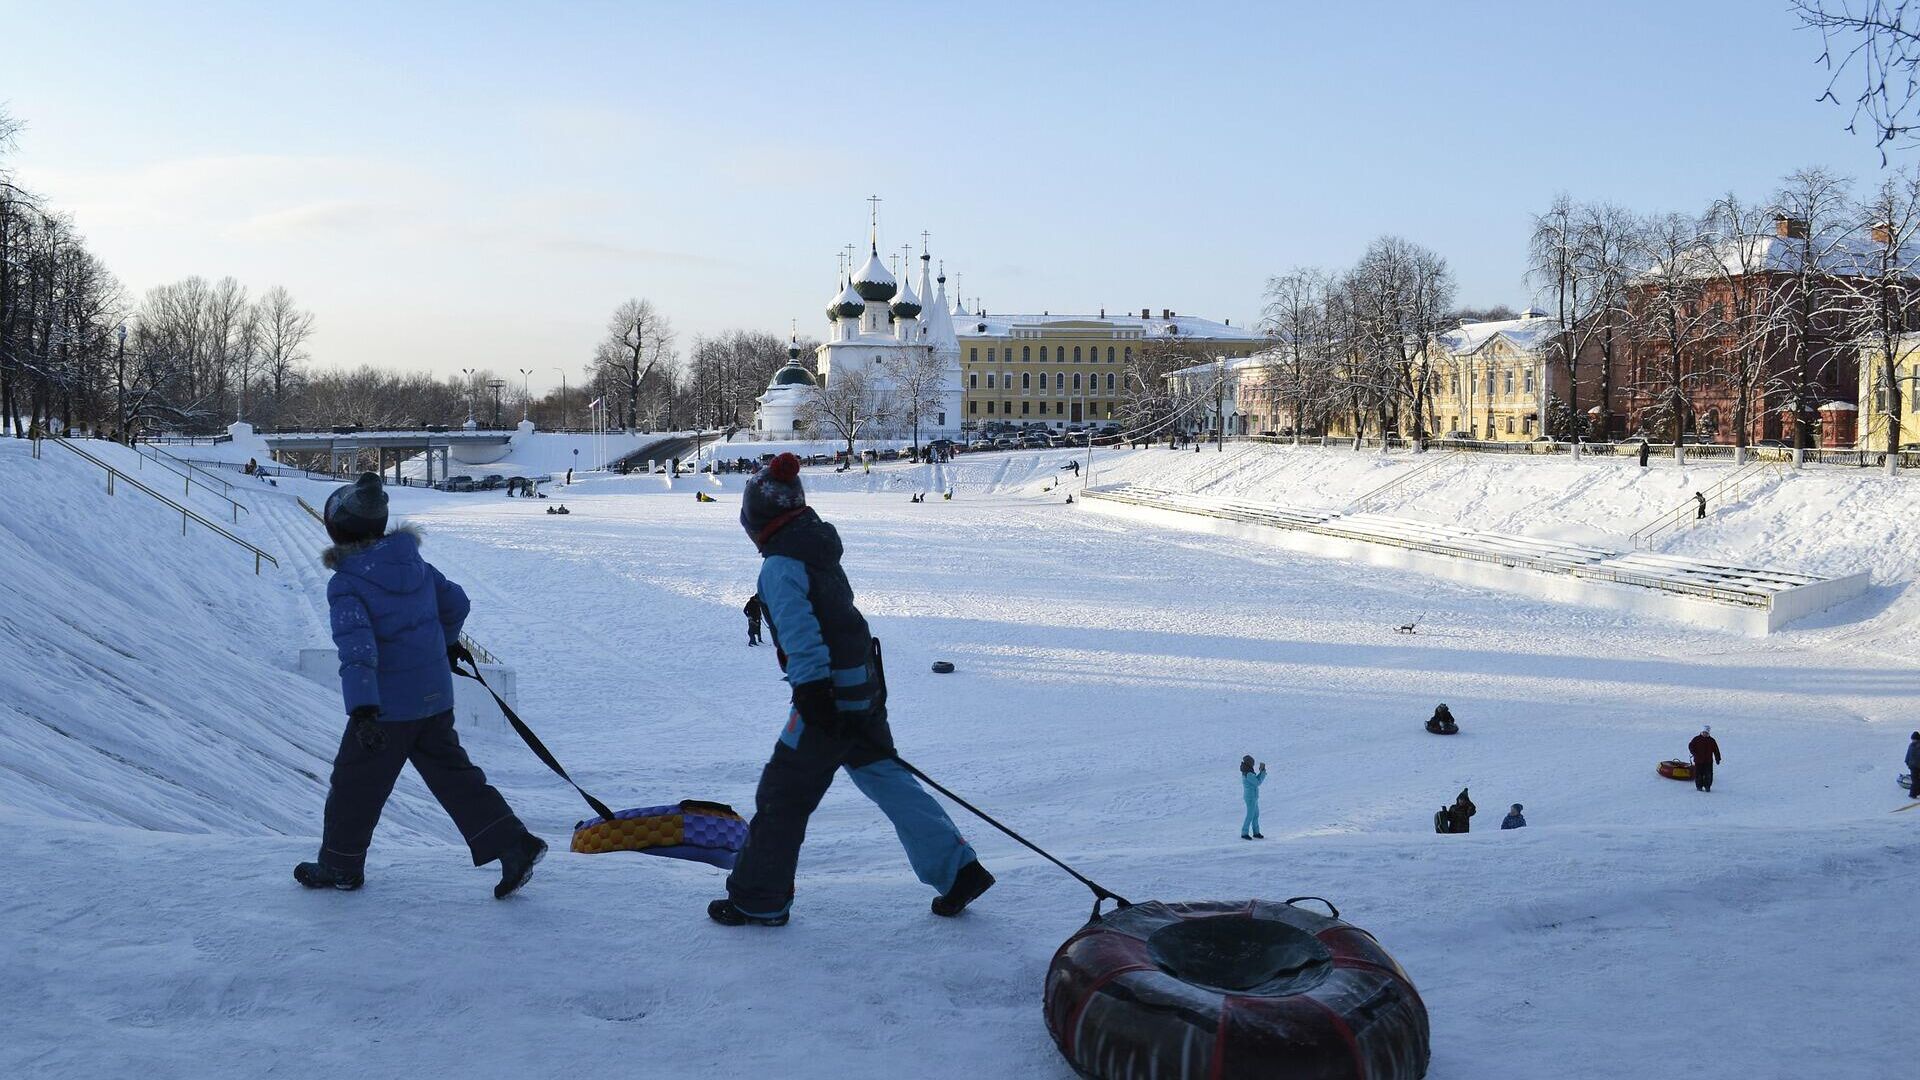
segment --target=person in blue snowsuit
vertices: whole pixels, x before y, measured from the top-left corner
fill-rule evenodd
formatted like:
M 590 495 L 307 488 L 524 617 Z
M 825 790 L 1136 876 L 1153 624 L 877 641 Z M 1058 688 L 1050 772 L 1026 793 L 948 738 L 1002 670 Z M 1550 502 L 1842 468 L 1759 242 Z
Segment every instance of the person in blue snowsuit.
M 1259 789 L 1268 774 L 1264 763 L 1260 763 L 1257 770 L 1252 755 L 1243 756 L 1240 768 L 1242 777 L 1245 808 L 1241 836 L 1242 840 L 1263 839 L 1259 823 Z
M 873 640 L 840 564 L 843 548 L 836 530 L 806 504 L 795 455 L 783 452 L 749 481 L 742 495 L 741 524 L 762 555 L 757 592 L 792 697 L 785 726 L 760 777 L 746 842 L 727 881 L 727 896 L 708 905 L 709 917 L 725 925 L 783 926 L 788 922 L 798 858 L 809 817 L 841 768 L 889 818 L 918 878 L 940 893 L 931 903 L 934 915 L 954 917 L 995 882 L 948 816 L 895 758 L 885 705 L 886 689 L 874 657 Z
M 387 498 L 379 475 L 369 472 L 337 490 L 326 502 L 323 521 L 334 544 L 322 557 L 333 574 L 328 586 L 331 632 L 339 651 L 341 684 L 348 722 L 333 765 L 325 807 L 321 849 L 316 861 L 299 863 L 294 878 L 307 888 L 358 889 L 363 884 L 366 853 L 382 810 L 403 767 L 410 761 L 467 841 L 475 867 L 499 860 L 503 875 L 493 894 L 500 899 L 522 886 L 548 846 L 530 833 L 462 747 L 454 729 L 452 670 L 461 661 L 472 661 L 459 636 L 470 606 L 465 592 L 420 556 L 418 535 L 407 529 L 387 533 Z
M 1527 827 L 1527 822 L 1524 816 L 1522 804 L 1511 804 L 1510 812 L 1503 818 L 1500 827 L 1501 831 Z

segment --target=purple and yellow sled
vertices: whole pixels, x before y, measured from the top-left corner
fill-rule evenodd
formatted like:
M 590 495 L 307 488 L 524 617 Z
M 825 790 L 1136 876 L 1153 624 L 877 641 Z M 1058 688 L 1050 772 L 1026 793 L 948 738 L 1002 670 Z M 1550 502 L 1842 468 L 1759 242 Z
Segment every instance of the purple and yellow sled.
M 616 851 L 633 851 L 649 855 L 703 862 L 730 870 L 747 837 L 747 822 L 727 804 L 686 799 L 677 804 L 617 811 L 611 818 L 598 816 L 576 824 L 570 849 L 575 853 L 592 854 Z

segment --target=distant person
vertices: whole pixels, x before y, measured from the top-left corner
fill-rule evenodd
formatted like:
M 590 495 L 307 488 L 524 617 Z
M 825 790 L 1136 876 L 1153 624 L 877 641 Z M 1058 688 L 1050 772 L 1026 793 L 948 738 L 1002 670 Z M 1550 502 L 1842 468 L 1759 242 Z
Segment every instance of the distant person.
M 1243 785 L 1243 796 L 1245 807 L 1241 836 L 1242 840 L 1263 839 L 1259 824 L 1259 789 L 1266 779 L 1267 771 L 1265 764 L 1260 762 L 1257 770 L 1252 755 L 1243 756 L 1240 766 Z
M 1905 762 L 1909 772 L 1909 797 L 1920 801 L 1920 730 L 1912 733 L 1905 757 Z
M 756 646 L 761 643 L 761 630 L 764 607 L 757 593 L 750 597 L 743 608 L 743 612 L 748 622 L 748 646 Z
M 1711 792 L 1714 766 L 1721 761 L 1721 753 L 1708 725 L 1688 743 L 1688 748 L 1693 764 L 1693 778 L 1697 791 Z
M 1500 826 L 1501 830 L 1507 830 L 1527 827 L 1527 822 L 1523 814 L 1522 804 L 1515 803 L 1511 805 L 1510 811 L 1503 819 Z
M 1638 463 L 1640 468 L 1644 469 L 1648 467 L 1650 454 L 1650 441 L 1643 439 L 1641 442 L 1638 453 Z
M 570 467 L 566 470 L 565 485 L 570 486 L 572 481 L 573 468 Z M 625 473 L 625 463 L 623 462 L 622 472 Z
M 1470 818 L 1477 813 L 1477 808 L 1471 800 L 1467 789 L 1463 788 L 1452 805 L 1440 809 L 1435 816 L 1435 831 L 1440 834 L 1467 834 L 1470 830 Z
M 498 860 L 502 873 L 493 895 L 502 899 L 525 883 L 548 845 L 529 831 L 462 748 L 454 727 L 452 669 L 473 657 L 460 642 L 460 631 L 470 609 L 465 591 L 420 557 L 418 533 L 405 529 L 387 533 L 388 501 L 379 475 L 368 471 L 327 498 L 323 520 L 334 545 L 322 557 L 333 575 L 327 586 L 332 636 L 338 648 L 343 696 L 349 719 L 330 776 L 318 861 L 299 863 L 293 875 L 306 888 L 359 889 L 363 883 L 365 859 L 379 816 L 403 767 L 410 761 L 465 838 L 476 867 Z
M 245 467 L 244 471 L 246 475 L 254 475 L 258 473 L 259 469 L 257 459 L 250 457 Z
M 1697 505 L 1696 520 L 1700 520 L 1705 518 L 1707 514 L 1707 503 L 1706 498 L 1702 492 L 1696 491 L 1694 495 Z
M 1429 733 L 1450 735 L 1458 733 L 1459 728 L 1449 708 L 1445 703 L 1440 703 L 1426 724 L 1426 729 Z

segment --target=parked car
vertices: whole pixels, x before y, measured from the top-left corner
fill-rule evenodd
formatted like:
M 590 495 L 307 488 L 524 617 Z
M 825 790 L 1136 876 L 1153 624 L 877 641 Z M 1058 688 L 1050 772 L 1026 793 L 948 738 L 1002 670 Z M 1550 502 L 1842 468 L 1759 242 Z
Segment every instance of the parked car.
M 444 482 L 444 490 L 451 492 L 470 492 L 477 489 L 476 480 L 471 476 L 465 475 L 451 477 Z
M 1122 433 L 1119 423 L 1108 423 L 1103 425 L 1099 428 L 1098 433 L 1103 436 L 1116 436 Z
M 967 449 L 971 451 L 982 451 L 994 449 L 991 439 L 984 438 L 976 438 L 967 444 Z
M 1013 436 L 1001 435 L 992 440 L 992 448 L 998 450 L 1011 450 L 1019 448 L 1019 442 Z
M 1043 432 L 1034 432 L 1030 431 L 1022 436 L 1020 441 L 1023 448 L 1032 449 L 1040 449 L 1049 448 L 1054 444 L 1051 436 Z
M 504 483 L 505 477 L 501 474 L 490 474 L 480 481 L 478 486 L 479 490 L 494 490 L 500 488 Z
M 1446 432 L 1441 438 L 1447 440 L 1472 441 L 1474 436 L 1468 432 L 1459 430 Z

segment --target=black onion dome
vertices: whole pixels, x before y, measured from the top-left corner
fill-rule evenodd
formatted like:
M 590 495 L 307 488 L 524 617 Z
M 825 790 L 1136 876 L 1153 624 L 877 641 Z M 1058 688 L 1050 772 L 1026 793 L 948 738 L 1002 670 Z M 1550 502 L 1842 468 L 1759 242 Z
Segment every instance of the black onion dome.
M 920 300 L 913 292 L 909 283 L 903 280 L 900 285 L 898 294 L 891 303 L 890 310 L 895 317 L 902 319 L 917 318 L 923 310 Z
M 846 285 L 826 310 L 830 319 L 851 318 L 860 318 L 864 312 L 865 304 L 861 296 L 852 285 Z
M 814 376 L 796 359 L 792 359 L 775 372 L 769 384 L 769 389 L 785 386 L 808 386 L 817 385 Z
M 853 285 L 861 298 L 867 301 L 887 301 L 894 297 L 896 290 L 896 281 L 874 251 L 853 278 Z

